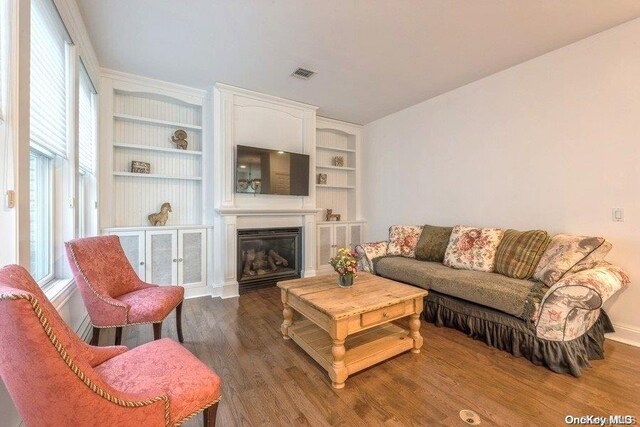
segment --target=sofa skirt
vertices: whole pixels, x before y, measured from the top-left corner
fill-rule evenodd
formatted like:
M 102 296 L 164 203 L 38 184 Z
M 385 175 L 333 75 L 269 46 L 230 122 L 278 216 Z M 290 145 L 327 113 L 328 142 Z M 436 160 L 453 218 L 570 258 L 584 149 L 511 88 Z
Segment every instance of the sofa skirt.
M 483 341 L 488 345 L 510 353 L 517 357 L 525 357 L 534 364 L 544 366 L 557 373 L 569 373 L 579 378 L 582 370 L 590 366 L 589 360 L 604 359 L 604 333 L 614 332 L 613 326 L 603 309 L 597 321 L 584 335 L 570 341 L 551 341 L 538 338 L 533 327 L 523 320 L 489 308 L 434 292 L 430 292 L 425 299 L 425 308 L 423 314 L 425 320 L 438 326 L 444 326 L 457 329 L 477 340 Z

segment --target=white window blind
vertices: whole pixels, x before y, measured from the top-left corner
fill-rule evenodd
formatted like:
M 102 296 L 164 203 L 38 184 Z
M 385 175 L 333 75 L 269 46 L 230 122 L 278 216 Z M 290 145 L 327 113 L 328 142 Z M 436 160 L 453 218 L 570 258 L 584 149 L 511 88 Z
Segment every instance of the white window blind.
M 96 123 L 95 96 L 96 92 L 87 72 L 85 68 L 81 67 L 80 73 L 79 90 L 79 169 L 84 173 L 95 174 L 96 140 Z
M 30 98 L 31 126 L 30 136 L 32 146 L 66 158 L 67 154 L 67 91 L 66 58 L 67 46 L 71 41 L 60 17 L 52 0 L 32 0 L 31 21 L 31 74 L 30 78 L 31 88 Z

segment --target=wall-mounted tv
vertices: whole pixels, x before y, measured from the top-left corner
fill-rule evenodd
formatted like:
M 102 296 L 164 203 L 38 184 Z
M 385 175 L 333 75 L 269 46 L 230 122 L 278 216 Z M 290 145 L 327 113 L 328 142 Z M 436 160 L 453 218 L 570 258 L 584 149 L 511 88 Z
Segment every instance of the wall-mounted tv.
M 238 145 L 236 151 L 236 193 L 309 196 L 309 155 Z

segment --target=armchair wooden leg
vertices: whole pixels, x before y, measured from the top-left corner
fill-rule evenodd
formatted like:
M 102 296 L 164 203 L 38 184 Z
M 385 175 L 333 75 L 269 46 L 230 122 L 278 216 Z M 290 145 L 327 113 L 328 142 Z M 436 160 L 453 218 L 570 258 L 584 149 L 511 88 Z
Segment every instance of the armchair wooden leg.
M 157 340 L 161 338 L 162 322 L 158 322 L 160 323 L 155 323 L 153 324 L 154 340 Z
M 122 327 L 116 327 L 115 336 L 115 345 L 121 345 L 122 337 Z
M 204 427 L 215 427 L 216 418 L 218 405 L 218 402 L 216 403 L 210 407 L 204 410 L 203 414 L 204 420 Z
M 180 343 L 183 343 L 184 341 L 182 330 L 182 307 L 183 303 L 181 302 L 176 308 L 176 323 L 178 338 Z
M 90 343 L 91 345 L 96 346 L 98 345 L 100 332 L 100 328 L 96 328 L 94 325 L 93 330 L 92 337 Z

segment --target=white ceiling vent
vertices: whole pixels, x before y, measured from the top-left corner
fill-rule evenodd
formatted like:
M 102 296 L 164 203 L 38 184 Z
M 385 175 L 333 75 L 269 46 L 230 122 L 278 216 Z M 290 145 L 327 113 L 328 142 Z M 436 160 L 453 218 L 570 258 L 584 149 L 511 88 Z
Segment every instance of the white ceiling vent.
M 297 78 L 308 80 L 306 79 L 308 79 L 313 76 L 316 72 L 306 69 L 302 68 L 298 68 L 290 75 Z

